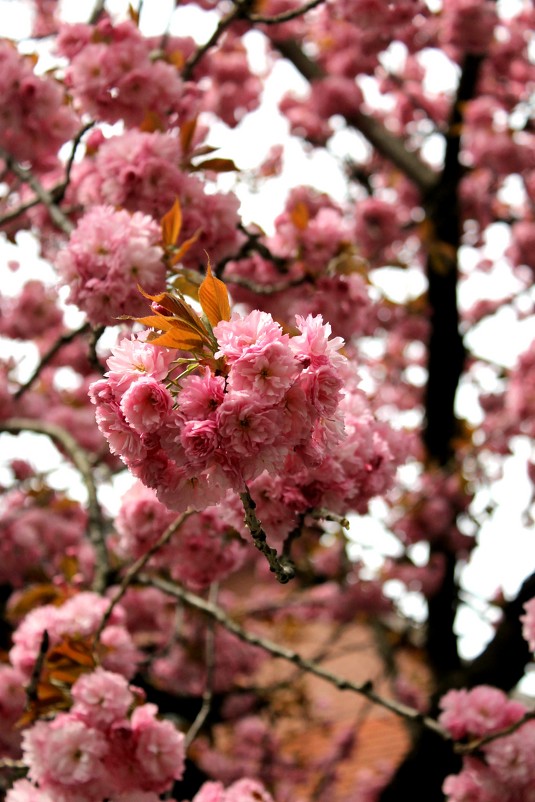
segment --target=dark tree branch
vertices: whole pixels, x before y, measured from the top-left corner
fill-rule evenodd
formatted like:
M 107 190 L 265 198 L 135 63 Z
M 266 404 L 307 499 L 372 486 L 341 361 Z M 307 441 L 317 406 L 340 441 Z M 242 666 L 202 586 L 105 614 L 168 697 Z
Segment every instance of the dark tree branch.
M 305 672 L 321 678 L 342 691 L 349 691 L 363 696 L 372 702 L 409 721 L 433 731 L 436 736 L 449 742 L 452 736 L 434 719 L 424 715 L 415 709 L 391 699 L 379 695 L 375 690 L 371 681 L 356 683 L 333 673 L 296 652 L 273 641 L 246 630 L 230 618 L 222 608 L 207 601 L 201 597 L 186 590 L 178 584 L 158 577 L 139 575 L 137 579 L 141 584 L 155 587 L 167 594 L 179 599 L 185 604 L 204 613 L 216 621 L 241 640 L 262 649 L 275 657 L 280 658 L 296 666 Z
M 388 131 L 380 122 L 369 115 L 356 109 L 351 115 L 345 115 L 346 123 L 362 133 L 367 140 L 382 156 L 390 161 L 408 177 L 424 194 L 430 192 L 437 182 L 437 175 L 414 153 L 407 150 L 403 141 Z M 323 68 L 304 53 L 296 42 L 287 39 L 287 41 L 274 43 L 279 52 L 292 63 L 297 70 L 309 81 L 317 80 L 326 77 Z

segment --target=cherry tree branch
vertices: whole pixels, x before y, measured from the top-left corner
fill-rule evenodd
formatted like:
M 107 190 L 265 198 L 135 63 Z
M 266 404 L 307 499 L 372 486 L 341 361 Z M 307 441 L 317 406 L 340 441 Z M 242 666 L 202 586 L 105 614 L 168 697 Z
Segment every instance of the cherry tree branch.
M 83 136 L 90 128 L 94 126 L 94 120 L 83 126 L 73 140 L 71 152 L 65 166 L 65 177 L 47 192 L 51 199 L 55 204 L 59 204 L 63 200 L 67 188 L 70 182 L 72 168 L 77 150 Z M 28 210 L 43 202 L 42 197 L 36 194 L 34 197 L 12 209 L 0 217 L 0 226 L 5 224 L 18 217 Z
M 326 2 L 326 0 L 310 0 L 298 8 L 289 10 L 273 16 L 265 16 L 253 13 L 247 15 L 247 19 L 251 22 L 256 23 L 260 23 L 266 25 L 278 24 L 290 21 L 304 15 L 309 11 L 318 6 Z
M 71 342 L 81 335 L 89 331 L 90 327 L 88 323 L 85 323 L 77 329 L 65 333 L 59 337 L 56 341 L 41 358 L 38 364 L 31 375 L 24 384 L 23 383 L 13 395 L 16 400 L 20 399 L 25 392 L 30 388 L 37 379 L 43 370 L 63 347 Z
M 117 592 L 111 600 L 109 605 L 103 616 L 94 638 L 94 645 L 97 645 L 103 631 L 111 617 L 113 611 L 139 573 L 145 567 L 152 556 L 163 547 L 178 530 L 184 522 L 193 512 L 193 510 L 188 510 L 176 518 L 167 528 L 154 544 L 130 566 L 123 578 Z
M 350 114 L 344 115 L 346 122 L 352 127 L 360 131 L 367 140 L 381 155 L 389 160 L 409 178 L 425 195 L 436 185 L 437 175 L 416 154 L 409 151 L 404 145 L 403 141 L 388 131 L 383 124 L 369 115 L 356 109 Z M 310 82 L 326 77 L 323 68 L 304 53 L 297 43 L 291 40 L 277 41 L 274 45 L 285 58 L 289 60 L 301 74 L 305 78 Z
M 507 727 L 488 734 L 478 739 L 469 742 L 465 744 L 456 744 L 454 748 L 456 753 L 464 755 L 479 751 L 481 747 L 496 740 L 511 734 L 519 729 L 526 723 L 531 720 L 535 719 L 535 709 L 527 711 L 520 719 Z
M 202 45 L 187 59 L 182 72 L 182 78 L 186 81 L 191 79 L 193 71 L 198 64 L 209 50 L 216 45 L 222 35 L 229 26 L 235 21 L 246 17 L 248 9 L 252 4 L 253 0 L 234 0 L 233 8 L 225 15 L 220 19 L 214 31 L 209 39 Z
M 34 174 L 29 170 L 23 167 L 8 153 L 4 149 L 0 148 L 0 156 L 6 163 L 11 171 L 23 182 L 30 186 L 38 199 L 47 209 L 52 220 L 58 229 L 59 229 L 69 236 L 75 227 L 60 208 L 56 202 L 52 192 L 46 190 Z
M 185 738 L 185 747 L 187 750 L 200 731 L 210 712 L 213 698 L 213 678 L 215 666 L 215 620 L 211 618 L 206 634 L 205 652 L 206 680 L 205 687 L 202 696 L 202 704 L 199 712 L 187 732 Z M 208 602 L 214 606 L 217 602 L 217 598 L 219 587 L 219 583 L 215 582 L 210 587 Z
M 268 543 L 266 534 L 255 512 L 256 504 L 252 498 L 247 487 L 246 489 L 240 496 L 245 512 L 245 523 L 251 533 L 255 547 L 265 556 L 269 564 L 271 572 L 274 573 L 279 583 L 284 584 L 295 577 L 295 569 L 293 563 L 285 555 L 279 556 L 275 548 L 270 547 Z
M 91 463 L 88 455 L 72 435 L 63 428 L 50 422 L 21 418 L 12 418 L 5 421 L 0 422 L 0 431 L 16 434 L 26 431 L 45 435 L 54 441 L 64 450 L 79 473 L 86 488 L 87 494 L 88 520 L 87 531 L 88 537 L 95 550 L 96 558 L 95 576 L 93 583 L 93 590 L 98 593 L 103 592 L 106 586 L 109 569 L 109 562 L 104 533 L 104 521 L 97 494 Z
M 356 683 L 338 675 L 324 668 L 294 651 L 273 641 L 246 630 L 230 618 L 222 608 L 183 588 L 179 584 L 157 577 L 146 575 L 139 575 L 138 580 L 141 584 L 155 587 L 167 594 L 181 600 L 185 604 L 211 617 L 242 641 L 258 647 L 272 655 L 296 666 L 305 672 L 324 680 L 341 691 L 349 691 L 363 696 L 372 702 L 409 721 L 419 724 L 432 731 L 446 741 L 451 741 L 451 736 L 436 720 L 411 707 L 382 696 L 375 691 L 372 682 Z

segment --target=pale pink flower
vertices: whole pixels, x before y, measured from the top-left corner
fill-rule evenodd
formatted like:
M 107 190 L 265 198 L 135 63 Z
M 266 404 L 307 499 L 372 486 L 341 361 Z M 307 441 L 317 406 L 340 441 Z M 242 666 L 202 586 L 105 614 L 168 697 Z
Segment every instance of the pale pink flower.
M 182 777 L 184 769 L 185 756 L 184 735 L 176 729 L 170 721 L 160 720 L 156 718 L 158 711 L 156 705 L 146 704 L 135 709 L 131 719 L 131 724 L 135 739 L 135 753 L 143 775 L 140 787 L 144 790 L 163 791 L 167 789 L 171 781 Z
M 29 774 L 30 778 L 45 787 L 54 784 L 74 786 L 101 779 L 103 770 L 102 760 L 108 748 L 99 731 L 89 727 L 69 714 L 59 714 L 53 722 L 39 721 L 23 733 L 23 748 L 24 758 L 30 767 Z
M 146 301 L 138 290 L 140 284 L 147 293 L 159 293 L 165 288 L 165 267 L 162 259 L 163 253 L 159 244 L 161 235 L 158 224 L 151 218 L 138 212 L 131 215 L 126 211 L 107 206 L 93 206 L 84 215 L 71 235 L 67 248 L 58 254 L 57 266 L 62 282 L 70 287 L 69 302 L 77 304 L 87 315 L 93 325 L 108 325 L 123 315 L 142 316 L 146 309 Z
M 289 335 L 284 335 L 279 324 L 274 321 L 270 314 L 256 310 L 243 317 L 233 316 L 230 321 L 221 321 L 213 330 L 220 348 L 215 357 L 225 356 L 230 365 L 249 351 L 250 347 L 255 347 L 255 351 L 263 349 L 266 345 L 279 341 L 286 343 Z
M 127 422 L 140 434 L 155 432 L 162 424 L 167 415 L 171 412 L 174 400 L 166 387 L 152 377 L 144 376 L 131 383 L 121 399 L 120 406 Z
M 214 453 L 218 445 L 218 428 L 215 420 L 190 420 L 185 423 L 181 432 L 181 441 L 189 464 L 197 470 L 202 470 L 207 468 L 209 459 Z
M 55 802 L 52 796 L 31 784 L 28 780 L 17 780 L 11 788 L 7 791 L 6 802 Z
M 252 348 L 245 350 L 244 354 L 233 362 L 228 379 L 228 385 L 231 390 L 247 392 L 268 403 L 275 404 L 280 401 L 286 392 L 297 377 L 299 364 L 286 342 L 278 339 L 257 350 Z
M 201 375 L 192 374 L 184 379 L 178 398 L 178 403 L 181 414 L 187 419 L 202 420 L 213 418 L 219 405 L 224 401 L 225 381 L 222 376 L 215 376 L 207 367 Z
M 157 381 L 161 381 L 165 379 L 171 369 L 172 363 L 176 356 L 176 350 L 155 346 L 146 341 L 147 331 L 142 334 L 134 335 L 129 339 L 124 337 L 119 344 L 111 348 L 112 355 L 107 360 L 108 369 L 107 376 L 112 387 L 123 393 L 131 383 L 142 376 L 148 376 Z
M 72 687 L 72 695 L 74 703 L 70 713 L 85 721 L 89 727 L 106 728 L 116 721 L 125 718 L 133 701 L 133 695 L 124 676 L 98 668 L 91 673 L 81 676 Z
M 330 324 L 324 324 L 321 315 L 313 316 L 309 315 L 306 319 L 296 314 L 296 324 L 301 334 L 290 339 L 290 346 L 299 361 L 306 367 L 310 366 L 314 369 L 326 364 L 330 363 L 334 369 L 340 369 L 347 364 L 344 357 L 338 353 L 344 344 L 342 338 L 338 337 L 330 338 L 331 332 Z

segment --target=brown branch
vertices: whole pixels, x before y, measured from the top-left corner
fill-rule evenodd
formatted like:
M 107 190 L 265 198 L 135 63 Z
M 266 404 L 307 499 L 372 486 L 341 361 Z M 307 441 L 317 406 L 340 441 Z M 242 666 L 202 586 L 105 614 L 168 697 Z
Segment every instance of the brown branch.
M 96 25 L 98 22 L 105 9 L 105 0 L 97 0 L 97 1 L 89 18 L 88 23 L 90 25 Z
M 528 721 L 535 719 L 535 709 L 528 711 L 517 721 L 505 728 L 485 735 L 480 738 L 465 744 L 456 744 L 454 748 L 456 753 L 464 755 L 479 751 L 481 747 L 493 741 L 501 738 L 513 733 L 523 726 Z
M 10 170 L 23 182 L 29 185 L 39 200 L 47 209 L 51 219 L 58 229 L 60 229 L 69 237 L 74 228 L 73 225 L 57 204 L 51 192 L 45 189 L 41 183 L 31 171 L 23 167 L 8 153 L 4 149 L 0 148 L 0 157 L 4 159 Z
M 239 494 L 245 511 L 245 523 L 251 533 L 255 547 L 265 556 L 269 564 L 271 573 L 274 573 L 279 583 L 284 584 L 295 577 L 295 569 L 293 563 L 284 555 L 279 556 L 275 548 L 270 547 L 268 543 L 266 534 L 255 512 L 256 504 L 252 498 L 247 487 L 244 492 Z
M 107 609 L 94 636 L 94 647 L 98 644 L 103 631 L 109 620 L 116 606 L 124 596 L 129 586 L 136 578 L 138 574 L 146 565 L 152 556 L 170 540 L 183 523 L 193 512 L 193 510 L 187 510 L 175 519 L 167 528 L 156 542 L 140 557 L 129 568 L 124 576 L 117 592 L 111 600 Z
M 65 333 L 59 337 L 56 341 L 41 358 L 38 364 L 33 372 L 26 382 L 18 388 L 13 397 L 17 400 L 30 388 L 37 379 L 42 371 L 63 347 L 71 342 L 79 336 L 85 333 L 89 330 L 89 324 L 86 323 L 77 329 Z
M 379 153 L 390 161 L 408 177 L 424 194 L 429 192 L 437 183 L 437 176 L 416 154 L 409 151 L 402 140 L 387 130 L 383 124 L 371 116 L 360 111 L 356 110 L 350 114 L 344 115 L 346 122 L 351 126 L 358 130 Z M 321 66 L 306 55 L 295 41 L 289 40 L 273 43 L 275 48 L 310 82 L 324 78 L 326 74 Z
M 71 173 L 77 149 L 84 134 L 95 124 L 92 121 L 84 125 L 73 140 L 73 146 L 66 164 L 65 175 L 64 179 L 53 187 L 48 191 L 51 199 L 55 204 L 59 204 L 63 200 L 67 188 L 70 182 Z M 36 194 L 34 197 L 23 203 L 0 217 L 0 226 L 18 217 L 28 210 L 43 202 L 41 197 Z
M 222 35 L 229 26 L 236 20 L 246 18 L 247 12 L 253 1 L 254 0 L 235 0 L 233 8 L 225 15 L 220 19 L 214 31 L 209 39 L 202 45 L 187 59 L 182 72 L 182 78 L 186 81 L 191 79 L 193 71 L 198 64 L 209 50 L 216 45 Z
M 202 696 L 202 705 L 198 713 L 185 736 L 185 748 L 187 750 L 198 734 L 205 722 L 210 712 L 213 698 L 213 678 L 215 666 L 215 620 L 211 619 L 208 626 L 206 634 L 205 653 L 206 677 L 205 687 Z M 209 599 L 208 600 L 210 604 L 215 605 L 217 601 L 217 596 L 219 587 L 219 583 L 215 582 L 210 585 Z
M 327 1 L 325 0 L 310 0 L 301 7 L 284 12 L 274 16 L 265 16 L 258 14 L 251 14 L 247 15 L 247 19 L 253 23 L 260 23 L 266 25 L 271 25 L 283 23 L 297 18 L 304 15 L 309 11 Z
M 325 669 L 298 653 L 273 641 L 246 630 L 230 618 L 223 609 L 186 590 L 176 583 L 157 577 L 141 575 L 137 578 L 141 584 L 155 587 L 167 594 L 179 599 L 185 604 L 211 617 L 242 641 L 258 647 L 275 657 L 286 661 L 308 673 L 326 681 L 341 691 L 349 691 L 363 696 L 372 702 L 409 721 L 419 724 L 433 732 L 445 741 L 451 742 L 451 735 L 434 719 L 413 708 L 380 695 L 375 691 L 372 682 L 356 683 Z
M 85 450 L 81 447 L 73 436 L 63 428 L 50 422 L 21 418 L 13 418 L 8 420 L 0 422 L 0 431 L 15 434 L 25 431 L 46 435 L 60 446 L 66 453 L 80 474 L 87 491 L 88 520 L 87 531 L 88 537 L 95 550 L 96 558 L 95 576 L 93 583 L 94 592 L 101 593 L 105 589 L 109 570 L 109 564 L 104 532 L 104 521 L 98 498 L 90 460 Z

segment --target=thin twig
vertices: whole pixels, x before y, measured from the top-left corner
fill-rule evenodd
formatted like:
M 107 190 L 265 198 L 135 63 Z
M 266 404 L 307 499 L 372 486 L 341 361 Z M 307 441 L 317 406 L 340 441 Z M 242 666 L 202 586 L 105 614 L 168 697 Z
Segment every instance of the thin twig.
M 29 684 L 26 688 L 26 694 L 27 700 L 26 707 L 27 711 L 38 699 L 38 687 L 44 663 L 50 642 L 48 631 L 45 629 L 42 634 L 39 650 L 34 664 Z
M 97 1 L 89 18 L 88 23 L 90 25 L 96 25 L 105 9 L 105 0 L 97 0 Z
M 276 284 L 263 285 L 241 276 L 225 275 L 224 278 L 225 283 L 241 287 L 261 296 L 269 296 L 278 293 L 284 292 L 291 288 L 299 286 L 309 282 L 309 277 L 305 276 Z
M 437 734 L 446 741 L 451 741 L 451 735 L 433 718 L 425 715 L 413 708 L 380 695 L 375 691 L 372 682 L 356 683 L 325 669 L 298 653 L 273 641 L 246 630 L 230 618 L 221 607 L 211 604 L 201 597 L 186 590 L 176 583 L 160 578 L 147 575 L 139 575 L 138 580 L 141 584 L 155 587 L 171 596 L 179 599 L 185 604 L 213 618 L 230 632 L 243 641 L 262 649 L 275 657 L 282 659 L 327 682 L 341 691 L 349 691 L 363 696 L 372 702 L 411 722 L 418 723 Z
M 255 547 L 265 556 L 269 564 L 271 572 L 273 572 L 280 583 L 284 584 L 295 577 L 295 569 L 293 563 L 285 555 L 279 556 L 275 548 L 270 547 L 268 543 L 266 534 L 255 512 L 256 504 L 252 498 L 247 487 L 240 495 L 245 513 L 245 523 L 251 533 Z
M 185 748 L 187 750 L 198 734 L 207 718 L 210 712 L 213 696 L 213 678 L 215 667 L 215 619 L 210 619 L 206 634 L 205 656 L 206 672 L 206 682 L 202 697 L 202 705 L 200 710 L 185 736 Z M 210 585 L 209 599 L 209 603 L 215 605 L 217 601 L 219 583 L 215 582 Z
M 247 15 L 247 19 L 253 23 L 260 23 L 266 25 L 272 25 L 287 22 L 304 15 L 309 11 L 314 8 L 327 1 L 325 0 L 309 0 L 310 1 L 298 8 L 287 11 L 274 16 L 265 16 L 257 14 L 251 14 Z
M 70 182 L 72 168 L 77 150 L 83 136 L 95 123 L 92 121 L 82 127 L 74 139 L 70 155 L 66 163 L 65 172 L 65 176 L 62 181 L 58 183 L 48 191 L 51 199 L 55 204 L 59 204 L 63 200 L 67 188 Z M 12 221 L 30 209 L 42 202 L 42 198 L 37 195 L 1 216 L 0 217 L 0 226 Z
M 33 372 L 26 382 L 18 388 L 13 397 L 17 400 L 30 388 L 37 379 L 42 371 L 51 361 L 63 346 L 67 345 L 79 336 L 85 333 L 89 330 L 89 324 L 85 323 L 77 329 L 63 334 L 57 340 L 41 358 L 38 364 Z
M 87 491 L 88 520 L 87 531 L 89 539 L 95 550 L 96 558 L 95 576 L 93 583 L 93 591 L 100 593 L 106 588 L 109 564 L 104 532 L 104 521 L 98 498 L 90 460 L 88 455 L 71 434 L 61 427 L 50 422 L 21 418 L 13 418 L 0 422 L 0 431 L 16 434 L 25 431 L 46 435 L 58 444 L 66 453 L 80 474 Z
M 252 0 L 239 0 L 228 13 L 221 18 L 210 38 L 193 53 L 186 61 L 182 73 L 182 77 L 185 81 L 190 80 L 194 69 L 209 50 L 215 46 L 224 32 L 235 20 L 246 17 L 248 9 L 252 5 Z
M 417 155 L 406 148 L 404 142 L 386 129 L 382 123 L 371 116 L 356 109 L 352 114 L 344 114 L 347 123 L 361 132 L 371 145 L 384 157 L 388 159 L 406 175 L 425 194 L 437 185 L 438 176 Z M 310 82 L 327 77 L 321 65 L 307 56 L 297 43 L 291 40 L 273 42 L 273 46 Z
M 487 734 L 478 739 L 473 740 L 466 744 L 459 743 L 454 746 L 455 752 L 465 755 L 479 751 L 484 746 L 493 741 L 504 737 L 516 731 L 528 721 L 535 719 L 535 709 L 526 711 L 520 719 L 507 727 L 492 733 Z
M 111 600 L 107 609 L 104 614 L 94 638 L 94 646 L 98 644 L 103 631 L 107 624 L 116 606 L 124 596 L 128 588 L 139 572 L 143 569 L 154 554 L 167 543 L 184 522 L 193 512 L 193 510 L 187 510 L 175 519 L 168 527 L 156 542 L 139 558 L 130 567 L 125 574 L 117 592 Z
M 11 155 L 0 147 L 0 157 L 4 159 L 10 170 L 23 182 L 29 185 L 39 200 L 47 209 L 52 220 L 58 229 L 59 229 L 69 236 L 73 232 L 74 226 L 57 204 L 51 192 L 45 189 L 41 183 L 31 171 L 21 166 Z

